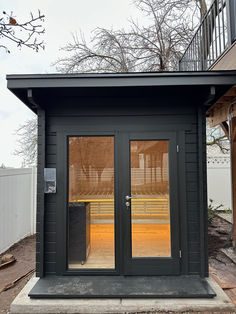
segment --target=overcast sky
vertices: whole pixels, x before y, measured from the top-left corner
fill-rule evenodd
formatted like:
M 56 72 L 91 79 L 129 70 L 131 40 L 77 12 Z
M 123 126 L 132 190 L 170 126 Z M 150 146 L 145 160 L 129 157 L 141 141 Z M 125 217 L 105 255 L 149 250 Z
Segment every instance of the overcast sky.
M 0 49 L 0 165 L 3 164 L 8 167 L 20 167 L 22 163 L 22 158 L 12 155 L 17 143 L 17 136 L 13 134 L 17 127 L 25 121 L 33 116 L 32 112 L 12 94 L 7 89 L 6 74 L 47 73 L 53 73 L 57 70 L 51 65 L 58 57 L 64 55 L 58 49 L 63 46 L 72 39 L 71 34 L 76 31 L 83 31 L 88 39 L 91 32 L 95 27 L 115 28 L 121 28 L 127 26 L 129 17 L 139 17 L 137 10 L 135 9 L 130 0 L 71 0 L 69 1 L 61 0 L 0 0 L 0 9 L 9 13 L 13 10 L 13 15 L 16 20 L 23 21 L 29 16 L 30 12 L 37 13 L 38 8 L 45 17 L 45 22 L 44 24 L 46 32 L 43 36 L 45 43 L 45 50 L 37 53 L 25 48 L 20 49 L 10 44 L 11 53 L 7 54 L 4 49 Z

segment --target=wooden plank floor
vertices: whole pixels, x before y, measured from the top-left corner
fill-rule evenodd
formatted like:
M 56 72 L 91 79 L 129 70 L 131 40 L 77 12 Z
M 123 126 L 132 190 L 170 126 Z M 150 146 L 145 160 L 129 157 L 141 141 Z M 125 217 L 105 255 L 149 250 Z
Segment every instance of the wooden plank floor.
M 170 244 L 170 228 L 169 224 L 133 224 L 133 256 L 144 257 L 151 257 L 170 256 L 171 247 Z M 85 264 L 81 265 L 81 263 L 74 263 L 69 265 L 69 268 L 75 269 L 76 268 L 82 269 L 87 268 L 103 268 L 101 269 L 110 268 L 115 268 L 114 241 L 114 224 L 91 224 L 91 246 L 89 255 Z
M 114 249 L 114 224 L 91 224 L 90 229 L 91 230 L 90 237 L 91 235 L 90 241 L 90 245 L 91 245 L 89 254 L 87 259 L 84 265 L 74 263 L 69 265 L 69 268 L 115 268 Z
M 132 257 L 170 257 L 171 253 L 170 236 L 170 228 L 169 224 L 132 224 Z

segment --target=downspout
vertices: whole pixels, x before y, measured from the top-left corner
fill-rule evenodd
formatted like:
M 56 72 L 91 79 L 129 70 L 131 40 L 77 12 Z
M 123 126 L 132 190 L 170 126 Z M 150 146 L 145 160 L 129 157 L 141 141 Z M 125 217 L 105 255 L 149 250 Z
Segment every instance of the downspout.
M 206 106 L 208 106 L 214 99 L 216 95 L 216 90 L 215 86 L 211 86 L 210 89 L 210 91 L 203 105 Z
M 37 109 L 38 121 L 38 154 L 37 177 L 37 202 L 36 221 L 40 223 L 36 225 L 36 253 L 39 253 L 39 257 L 36 255 L 36 275 L 42 278 L 44 275 L 44 210 L 45 212 L 44 205 L 44 179 L 45 157 L 45 110 L 40 107 L 36 102 L 33 97 L 33 93 L 32 89 L 27 89 L 27 97 L 32 109 Z
M 29 101 L 29 104 L 30 102 L 32 108 L 35 109 L 40 109 L 40 107 L 35 101 L 33 97 L 33 94 L 32 89 L 27 89 L 27 97 Z

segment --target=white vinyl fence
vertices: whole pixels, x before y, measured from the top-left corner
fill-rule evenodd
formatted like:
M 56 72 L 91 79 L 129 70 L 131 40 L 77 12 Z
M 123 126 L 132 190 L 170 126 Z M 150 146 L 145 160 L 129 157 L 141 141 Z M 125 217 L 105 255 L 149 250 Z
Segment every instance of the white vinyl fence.
M 207 170 L 208 192 L 208 200 L 211 199 L 213 200 L 213 205 L 218 206 L 216 205 L 224 204 L 220 209 L 232 209 L 231 202 L 231 186 L 230 163 L 230 156 L 220 156 L 218 157 L 207 157 Z
M 12 245 L 21 239 L 27 236 L 35 233 L 36 223 L 36 168 L 23 168 L 19 169 L 0 169 L 0 253 L 2 253 Z

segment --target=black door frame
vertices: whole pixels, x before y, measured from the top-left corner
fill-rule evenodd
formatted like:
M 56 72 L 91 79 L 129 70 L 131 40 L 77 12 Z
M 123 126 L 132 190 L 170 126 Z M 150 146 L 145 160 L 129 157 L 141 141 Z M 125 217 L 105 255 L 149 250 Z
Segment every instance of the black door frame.
M 58 208 L 56 216 L 57 246 L 56 257 L 57 255 L 56 271 L 57 275 L 129 275 L 137 275 L 141 274 L 152 275 L 165 275 L 167 273 L 161 265 L 166 265 L 166 258 L 157 258 L 158 260 L 152 260 L 151 265 L 148 263 L 149 268 L 155 270 L 149 273 L 142 270 L 148 265 L 144 259 L 135 267 L 126 262 L 129 258 L 127 243 L 127 211 L 124 205 L 124 199 L 125 193 L 123 179 L 127 171 L 124 166 L 124 158 L 127 153 L 127 139 L 128 131 L 87 131 L 81 131 L 57 131 L 57 138 L 57 208 Z M 115 170 L 114 180 L 115 194 L 114 192 L 115 210 L 115 269 L 68 269 L 67 264 L 67 206 L 68 180 L 68 137 L 72 136 L 114 136 L 114 168 L 120 171 Z M 166 140 L 167 132 L 146 131 L 144 132 L 139 132 L 139 137 L 143 137 L 143 139 L 160 139 L 161 133 Z M 179 246 L 174 252 L 175 263 L 179 265 L 179 254 L 177 261 L 177 255 L 179 252 Z M 170 132 L 175 138 L 176 144 L 176 132 Z M 159 271 L 155 262 L 160 263 Z M 176 270 L 174 273 L 168 272 L 168 274 L 176 274 Z M 125 233 L 120 232 L 122 227 Z M 117 153 L 122 150 L 122 155 Z M 178 204 L 177 198 L 175 203 Z M 130 132 L 131 136 L 134 132 Z M 177 158 L 176 163 L 178 167 Z
M 117 209 L 118 187 L 119 174 L 115 170 L 114 177 L 114 208 L 115 210 L 114 215 L 115 245 L 115 269 L 68 269 L 68 209 L 68 186 L 69 182 L 68 169 L 68 141 L 69 137 L 90 136 L 96 137 L 109 136 L 114 137 L 114 168 L 118 169 L 117 148 L 117 136 L 118 132 L 114 131 L 101 132 L 97 131 L 78 131 L 80 130 L 72 132 L 68 131 L 57 132 L 57 183 L 57 208 L 58 208 L 56 217 L 57 225 L 57 258 L 56 271 L 57 275 L 120 275 L 121 272 L 119 266 L 121 265 L 120 260 L 120 254 L 121 250 L 120 245 L 121 243 L 119 239 L 120 213 Z
M 124 233 L 124 275 L 178 275 L 180 272 L 180 250 L 179 227 L 178 189 L 178 171 L 177 142 L 177 134 L 174 132 L 165 132 L 147 131 L 145 132 L 127 132 L 122 135 L 124 142 L 122 146 L 122 156 L 118 156 L 121 160 L 122 165 L 120 169 L 122 178 L 122 186 L 123 186 L 121 198 L 122 218 L 122 224 Z M 132 246 L 131 221 L 131 205 L 128 211 L 127 209 L 125 196 L 131 193 L 130 189 L 131 187 L 130 183 L 131 179 L 130 168 L 130 140 L 168 140 L 169 165 L 170 213 L 171 241 L 171 257 L 159 257 L 131 258 Z

